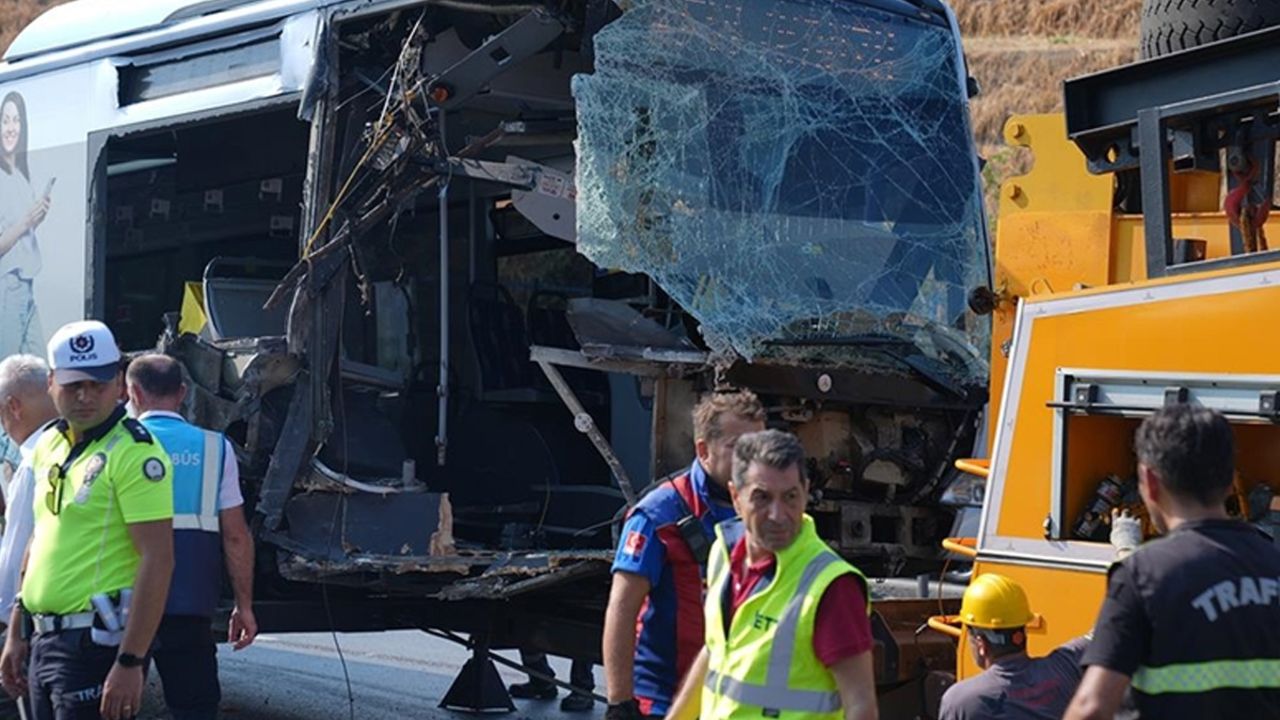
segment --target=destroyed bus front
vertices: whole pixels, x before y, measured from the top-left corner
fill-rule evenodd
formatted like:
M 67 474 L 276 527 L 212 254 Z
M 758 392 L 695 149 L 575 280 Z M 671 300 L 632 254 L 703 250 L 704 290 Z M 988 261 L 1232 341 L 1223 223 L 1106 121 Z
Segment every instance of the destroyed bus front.
M 590 2 L 565 15 L 540 8 L 484 15 L 446 5 L 334 14 L 325 82 L 304 95 L 303 110 L 314 118 L 310 176 L 315 184 L 301 238 L 306 260 L 287 273 L 267 305 L 289 308 L 288 350 L 306 359 L 258 446 L 270 449 L 256 505 L 284 578 L 396 589 L 451 600 L 552 596 L 598 610 L 617 521 L 649 481 L 686 468 L 692 457 L 691 407 L 701 392 L 727 386 L 752 388 L 766 400 L 772 424 L 797 431 L 811 453 L 815 514 L 825 535 L 845 554 L 881 575 L 935 568 L 950 516 L 937 506 L 953 459 L 972 446 L 986 380 L 986 323 L 966 306 L 967 290 L 989 283 L 981 194 L 967 113 L 967 85 L 953 21 L 942 7 L 894 2 L 639 2 L 626 11 Z
M 262 595 L 295 603 L 263 618 L 281 628 L 315 625 L 296 603 L 318 581 L 340 600 L 382 598 L 378 619 L 337 601 L 339 625 L 422 624 L 426 597 L 436 626 L 498 608 L 576 620 L 597 634 L 575 647 L 594 655 L 614 527 L 648 482 L 687 467 L 692 457 L 691 408 L 701 392 L 731 386 L 755 389 L 770 410 L 770 424 L 798 432 L 810 454 L 814 516 L 832 545 L 874 574 L 934 569 L 950 517 L 938 504 L 953 458 L 969 454 L 985 397 L 987 325 L 965 305 L 968 290 L 988 284 L 987 244 L 958 35 L 950 11 L 933 0 L 642 0 L 619 7 L 606 0 L 545 4 L 394 0 L 331 2 L 140 3 L 122 15 L 105 0 L 83 0 L 48 12 L 15 42 L 0 73 L 30 96 L 34 127 L 52 128 L 46 95 L 86 96 L 86 113 L 58 119 L 73 128 L 51 215 L 67 228 L 86 227 L 83 307 L 110 322 L 127 349 L 151 347 L 163 313 L 162 349 L 183 358 L 192 380 L 190 416 L 235 441 L 260 553 Z

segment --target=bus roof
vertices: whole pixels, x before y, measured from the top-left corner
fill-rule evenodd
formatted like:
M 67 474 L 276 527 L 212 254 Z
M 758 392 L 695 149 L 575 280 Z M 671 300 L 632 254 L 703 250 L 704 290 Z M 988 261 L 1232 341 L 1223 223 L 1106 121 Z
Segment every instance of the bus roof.
M 10 62 L 60 49 L 76 47 L 93 41 L 120 37 L 173 24 L 181 21 L 218 13 L 230 8 L 257 3 L 261 0 L 130 0 L 124 3 L 117 0 L 77 0 L 48 10 L 22 30 L 4 54 L 4 60 Z

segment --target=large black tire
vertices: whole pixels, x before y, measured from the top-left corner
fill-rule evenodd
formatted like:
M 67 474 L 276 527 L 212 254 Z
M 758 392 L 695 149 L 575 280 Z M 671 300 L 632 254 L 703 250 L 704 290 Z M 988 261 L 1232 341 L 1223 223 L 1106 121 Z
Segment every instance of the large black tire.
M 1249 32 L 1280 23 L 1280 0 L 1144 0 L 1142 9 L 1140 49 L 1142 59 L 1155 57 Z

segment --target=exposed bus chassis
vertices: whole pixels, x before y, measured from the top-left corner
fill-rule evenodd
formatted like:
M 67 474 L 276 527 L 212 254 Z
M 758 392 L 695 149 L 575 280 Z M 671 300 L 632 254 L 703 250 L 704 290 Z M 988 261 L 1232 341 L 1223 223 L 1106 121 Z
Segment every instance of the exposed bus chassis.
M 491 647 L 535 645 L 557 653 L 595 658 L 616 522 L 649 482 L 687 466 L 692 446 L 690 411 L 700 393 L 726 387 L 750 387 L 766 401 L 773 422 L 798 432 L 812 455 L 813 513 L 831 544 L 871 573 L 896 576 L 940 570 L 939 542 L 952 518 L 937 502 L 952 475 L 951 462 L 972 448 L 984 401 L 985 374 L 958 381 L 922 357 L 910 341 L 870 332 L 817 342 L 789 340 L 750 361 L 705 337 L 705 328 L 653 279 L 637 273 L 581 272 L 581 255 L 565 261 L 586 283 L 563 293 L 537 261 L 518 269 L 534 276 L 532 294 L 520 309 L 499 269 L 508 259 L 574 249 L 572 195 L 545 191 L 568 177 L 562 161 L 574 153 L 568 76 L 591 68 L 593 35 L 619 14 L 611 3 L 590 1 L 556 9 L 537 6 L 493 16 L 441 4 L 336 17 L 320 45 L 319 70 L 301 101 L 301 114 L 313 118 L 299 260 L 265 299 L 264 309 L 289 308 L 280 336 L 225 339 L 166 331 L 160 349 L 182 358 L 193 380 L 192 419 L 235 439 L 260 551 L 266 628 L 301 629 L 321 623 L 307 589 L 318 583 L 341 609 L 332 622 L 351 628 L 412 626 L 473 633 L 481 656 Z M 952 658 L 949 640 L 917 635 L 923 611 L 915 580 L 876 583 L 877 678 L 914 703 L 924 678 Z M 379 362 L 387 292 L 405 296 L 397 324 L 408 364 L 393 372 Z M 545 95 L 501 84 L 522 62 L 555 81 Z M 641 429 L 617 409 L 627 398 L 649 412 Z M 371 603 L 382 608 L 358 620 L 355 608 Z M 326 594 L 324 624 L 335 617 Z

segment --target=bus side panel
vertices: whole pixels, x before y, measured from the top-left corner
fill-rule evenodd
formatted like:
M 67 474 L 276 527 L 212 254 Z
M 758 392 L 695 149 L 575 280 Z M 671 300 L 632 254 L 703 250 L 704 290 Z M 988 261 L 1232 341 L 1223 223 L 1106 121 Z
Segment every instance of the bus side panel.
M 86 141 L 89 118 L 95 95 L 93 67 L 82 66 L 0 84 L 0 357 L 21 352 L 44 356 L 46 339 L 61 325 L 84 317 L 86 285 L 86 216 L 88 179 Z M 14 455 L 6 451 L 6 461 Z

